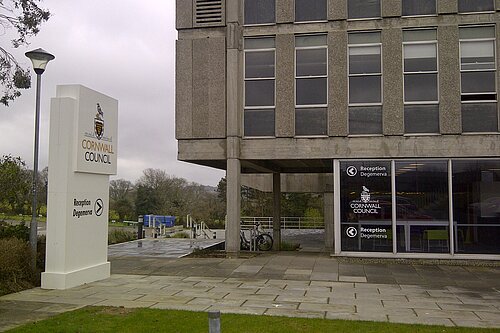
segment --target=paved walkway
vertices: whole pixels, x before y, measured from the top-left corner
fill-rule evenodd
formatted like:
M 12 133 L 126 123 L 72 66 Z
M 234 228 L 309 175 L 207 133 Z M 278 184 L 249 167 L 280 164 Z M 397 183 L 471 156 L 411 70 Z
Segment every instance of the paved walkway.
M 196 249 L 204 249 L 224 242 L 223 240 L 189 239 L 164 238 L 160 239 L 156 239 L 146 238 L 148 239 L 137 240 L 118 244 L 110 245 L 108 248 L 108 255 L 110 258 L 127 257 L 141 257 L 164 258 L 180 258 L 190 254 Z
M 120 257 L 110 258 L 112 263 L 112 278 L 64 291 L 35 289 L 0 297 L 0 330 L 65 311 L 89 305 L 98 305 L 205 311 L 215 309 L 223 312 L 337 319 L 370 320 L 403 323 L 435 324 L 450 326 L 491 327 L 500 328 L 500 267 L 474 267 L 431 265 L 347 263 L 321 254 L 303 253 L 267 253 L 258 256 L 234 259 L 218 258 L 185 258 L 175 259 L 144 257 Z

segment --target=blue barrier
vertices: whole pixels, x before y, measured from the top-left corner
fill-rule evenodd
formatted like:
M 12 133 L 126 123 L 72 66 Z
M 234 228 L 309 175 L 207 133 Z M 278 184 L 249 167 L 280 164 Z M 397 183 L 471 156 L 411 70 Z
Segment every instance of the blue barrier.
M 144 226 L 149 227 L 147 226 L 158 227 L 162 225 L 165 227 L 172 227 L 175 225 L 175 221 L 176 217 L 174 216 L 170 216 L 150 215 L 144 215 Z

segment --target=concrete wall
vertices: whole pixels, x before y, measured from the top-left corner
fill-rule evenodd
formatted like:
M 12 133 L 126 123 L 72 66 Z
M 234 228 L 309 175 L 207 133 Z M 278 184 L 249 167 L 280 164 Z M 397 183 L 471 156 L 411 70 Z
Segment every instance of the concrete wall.
M 226 114 L 225 110 L 226 104 L 226 44 L 224 36 L 208 38 L 186 39 L 177 41 L 176 96 L 176 138 L 180 139 L 187 138 L 224 138 L 226 134 Z
M 495 134 L 489 135 L 458 135 L 424 136 L 352 137 L 337 137 L 309 139 L 286 138 L 241 140 L 240 158 L 244 160 L 313 159 L 352 158 L 456 158 L 479 157 L 500 157 L 500 136 Z M 214 160 L 225 159 L 226 153 L 226 140 L 221 139 L 213 140 L 179 140 L 179 160 L 191 161 L 212 159 Z
M 177 42 L 176 95 L 176 135 L 179 140 L 179 158 L 185 160 L 206 160 L 226 158 L 228 153 L 226 147 L 230 146 L 234 158 L 269 159 L 330 158 L 407 156 L 412 157 L 475 156 L 499 156 L 498 137 L 489 135 L 455 136 L 461 133 L 461 112 L 458 25 L 500 22 L 500 13 L 457 15 L 457 0 L 438 0 L 438 12 L 445 15 L 409 18 L 400 18 L 401 9 L 400 0 L 382 0 L 382 14 L 385 19 L 347 21 L 347 0 L 328 0 L 328 16 L 330 23 L 293 24 L 294 16 L 293 0 L 277 0 L 277 25 L 242 27 L 243 0 L 228 2 L 226 10 L 227 25 L 222 28 L 192 28 L 193 1 L 177 0 L 177 26 L 179 30 L 179 38 Z M 443 136 L 425 137 L 404 136 L 404 118 L 402 62 L 402 29 L 421 27 L 437 27 L 438 38 L 440 130 Z M 347 32 L 377 30 L 382 31 L 383 49 L 383 130 L 386 137 L 348 138 L 348 121 Z M 329 139 L 294 139 L 295 118 L 294 37 L 297 33 L 328 33 L 329 84 L 328 131 Z M 229 137 L 240 138 L 243 110 L 243 72 L 242 43 L 245 36 L 276 36 L 276 140 L 236 140 L 220 143 L 218 139 Z M 202 145 L 197 140 L 187 144 L 188 139 L 211 140 Z M 497 40 L 497 59 L 500 52 L 500 44 Z M 500 27 L 497 27 L 497 39 L 500 39 Z M 500 88 L 500 71 L 496 71 Z M 203 146 L 206 152 L 199 150 Z
M 281 174 L 281 193 L 321 193 L 333 190 L 332 189 L 333 174 Z M 273 192 L 273 174 L 241 174 L 241 184 L 258 190 L 264 192 Z

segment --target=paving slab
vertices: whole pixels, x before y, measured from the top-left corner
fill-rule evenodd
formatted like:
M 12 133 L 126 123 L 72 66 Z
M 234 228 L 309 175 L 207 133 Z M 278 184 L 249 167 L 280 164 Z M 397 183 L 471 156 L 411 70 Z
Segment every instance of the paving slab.
M 477 268 L 434 265 L 388 264 L 342 263 L 337 259 L 321 254 L 293 252 L 289 253 L 267 253 L 246 259 L 204 258 L 173 258 L 155 253 L 148 257 L 121 254 L 110 256 L 112 275 L 109 279 L 66 290 L 43 290 L 38 288 L 0 297 L 0 330 L 88 305 L 105 305 L 131 307 L 144 307 L 198 311 L 219 310 L 224 313 L 238 313 L 376 321 L 475 327 L 500 327 L 500 267 Z M 11 310 L 14 305 L 23 315 L 16 317 L 11 315 Z M 452 279 L 456 273 L 463 281 Z M 161 242 L 152 243 L 160 246 Z

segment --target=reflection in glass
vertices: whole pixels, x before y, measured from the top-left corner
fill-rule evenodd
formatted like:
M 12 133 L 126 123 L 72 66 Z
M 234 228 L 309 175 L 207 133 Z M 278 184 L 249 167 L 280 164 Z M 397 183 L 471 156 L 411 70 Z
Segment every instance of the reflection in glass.
M 454 221 L 456 226 L 455 233 L 456 244 L 455 251 L 459 253 L 492 254 L 500 254 L 500 160 L 464 160 L 460 161 L 453 161 L 453 207 Z
M 448 166 L 447 161 L 396 161 L 396 211 L 398 252 L 415 252 L 446 253 L 450 252 L 449 235 L 449 213 L 448 178 Z

